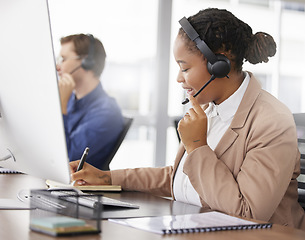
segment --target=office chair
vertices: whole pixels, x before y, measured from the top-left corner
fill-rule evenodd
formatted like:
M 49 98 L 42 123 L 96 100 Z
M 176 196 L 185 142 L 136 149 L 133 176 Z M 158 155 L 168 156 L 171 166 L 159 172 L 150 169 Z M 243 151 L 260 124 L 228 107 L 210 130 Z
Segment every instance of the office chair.
M 182 116 L 177 116 L 179 117 L 174 118 L 174 124 L 176 131 L 177 137 L 180 144 L 181 139 L 180 138 L 179 133 L 177 127 L 178 129 L 178 124 L 179 122 L 182 118 Z
M 124 126 L 120 134 L 119 135 L 117 140 L 111 152 L 107 157 L 107 158 L 104 162 L 103 166 L 102 166 L 101 170 L 110 170 L 109 165 L 120 146 L 124 139 L 133 121 L 133 118 L 124 116 Z
M 296 125 L 298 138 L 298 144 L 299 150 L 301 154 L 300 163 L 301 173 L 297 180 L 298 180 L 298 188 L 299 198 L 298 200 L 301 206 L 305 209 L 305 113 L 296 113 L 294 114 L 293 114 Z

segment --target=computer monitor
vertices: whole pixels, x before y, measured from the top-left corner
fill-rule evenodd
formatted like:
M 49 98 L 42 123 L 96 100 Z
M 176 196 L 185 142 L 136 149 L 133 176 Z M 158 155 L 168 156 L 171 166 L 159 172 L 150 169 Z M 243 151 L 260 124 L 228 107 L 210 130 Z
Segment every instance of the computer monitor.
M 0 27 L 1 31 L 0 44 L 0 160 L 0 166 L 42 178 L 66 183 L 70 182 L 69 162 L 68 157 L 58 87 L 56 68 L 47 0 L 10 0 L 8 1 L 0 1 Z

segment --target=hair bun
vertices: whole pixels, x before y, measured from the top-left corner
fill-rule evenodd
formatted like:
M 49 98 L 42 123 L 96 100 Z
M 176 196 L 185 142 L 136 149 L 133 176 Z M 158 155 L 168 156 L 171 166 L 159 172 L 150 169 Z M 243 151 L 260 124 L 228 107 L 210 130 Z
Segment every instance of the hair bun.
M 276 52 L 276 44 L 272 36 L 264 32 L 257 32 L 256 34 L 252 35 L 251 43 L 248 48 L 248 51 L 246 55 L 246 60 L 253 64 L 255 64 L 263 62 L 268 62 L 270 57 L 274 56 Z

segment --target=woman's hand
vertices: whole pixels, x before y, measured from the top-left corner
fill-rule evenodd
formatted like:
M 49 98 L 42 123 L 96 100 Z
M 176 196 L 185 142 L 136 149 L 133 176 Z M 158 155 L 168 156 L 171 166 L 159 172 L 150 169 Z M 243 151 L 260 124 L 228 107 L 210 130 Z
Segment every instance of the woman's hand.
M 103 171 L 99 169 L 98 169 L 91 165 L 87 163 L 85 163 L 82 169 L 82 170 L 76 172 L 80 160 L 76 161 L 74 161 L 70 162 L 71 178 L 72 181 L 75 181 L 74 185 L 110 185 L 112 184 L 110 171 Z
M 203 146 L 207 144 L 207 118 L 205 113 L 197 101 L 193 96 L 189 96 L 189 99 L 193 107 L 194 108 L 190 108 L 188 113 L 181 119 L 178 125 L 178 131 L 182 142 L 188 154 L 197 148 L 201 146 Z

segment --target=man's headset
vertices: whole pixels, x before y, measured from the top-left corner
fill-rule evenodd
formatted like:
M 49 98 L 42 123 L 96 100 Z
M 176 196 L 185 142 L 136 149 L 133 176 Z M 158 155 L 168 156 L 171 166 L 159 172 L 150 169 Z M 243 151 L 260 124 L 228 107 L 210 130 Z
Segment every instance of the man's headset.
M 212 51 L 205 42 L 201 39 L 199 35 L 189 22 L 186 17 L 183 17 L 179 22 L 182 28 L 191 40 L 196 43 L 196 46 L 201 52 L 207 60 L 207 68 L 211 76 L 210 80 L 207 82 L 205 84 L 194 96 L 195 98 L 213 79 L 218 78 L 228 77 L 228 73 L 230 72 L 231 67 L 230 60 L 225 56 L 221 54 L 214 54 Z M 189 102 L 189 98 L 186 98 L 181 104 L 185 104 Z
M 84 58 L 82 60 L 81 65 L 72 70 L 70 73 L 71 74 L 73 73 L 80 68 L 83 68 L 85 70 L 91 70 L 94 66 L 95 62 L 94 58 L 95 40 L 94 36 L 91 34 L 87 34 L 90 40 L 88 51 L 88 55 Z

